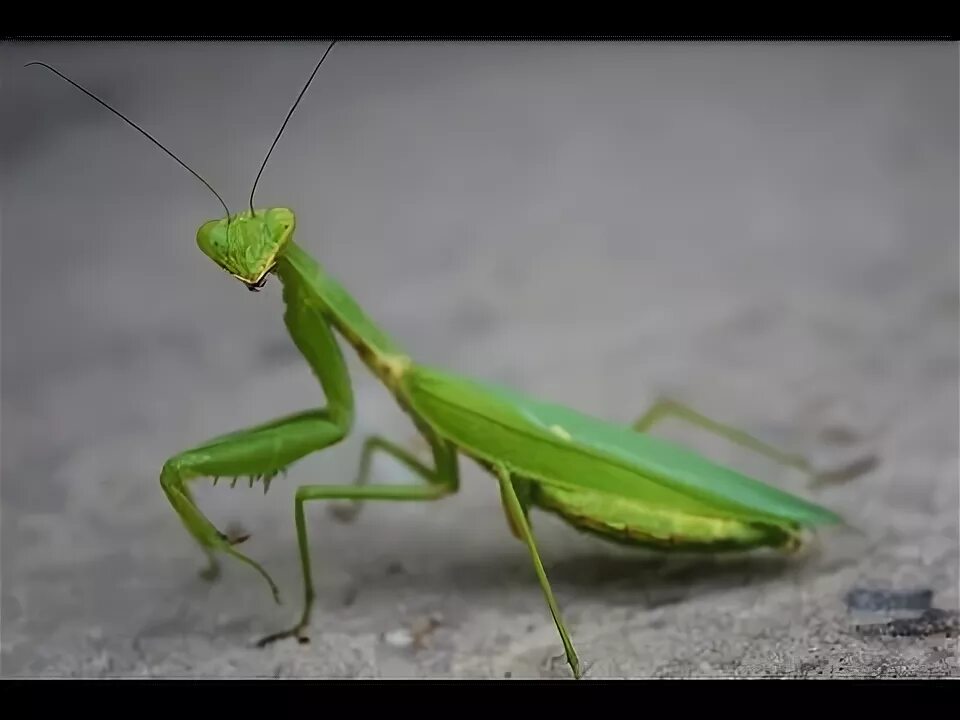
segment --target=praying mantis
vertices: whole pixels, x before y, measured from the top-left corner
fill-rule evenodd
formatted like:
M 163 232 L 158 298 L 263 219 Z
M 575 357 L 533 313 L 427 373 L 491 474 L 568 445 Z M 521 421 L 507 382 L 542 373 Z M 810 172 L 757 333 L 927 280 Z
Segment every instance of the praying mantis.
M 169 504 L 210 562 L 202 574 L 211 579 L 218 575 L 220 553 L 246 564 L 264 579 L 277 603 L 281 600 L 277 584 L 260 564 L 236 548 L 244 539 L 223 534 L 198 507 L 189 485 L 200 478 L 247 477 L 268 489 L 273 478 L 307 456 L 334 447 L 354 431 L 355 405 L 352 383 L 343 352 L 345 343 L 392 396 L 429 448 L 431 462 L 424 462 L 397 442 L 371 434 L 363 443 L 357 474 L 350 484 L 305 484 L 295 489 L 294 515 L 303 589 L 302 610 L 295 625 L 259 639 L 260 648 L 287 637 L 306 642 L 315 597 L 305 508 L 316 501 L 348 501 L 348 506 L 333 506 L 333 516 L 346 523 L 355 519 L 364 501 L 438 502 L 459 492 L 461 461 L 472 461 L 496 483 L 509 530 L 526 549 L 574 678 L 582 678 L 582 666 L 543 565 L 531 521 L 531 509 L 554 514 L 572 527 L 610 542 L 651 549 L 728 552 L 767 548 L 795 553 L 808 530 L 845 522 L 837 513 L 716 463 L 684 447 L 650 435 L 650 428 L 668 416 L 680 418 L 787 466 L 815 475 L 810 463 L 664 397 L 630 426 L 612 422 L 420 362 L 376 324 L 352 295 L 295 237 L 296 212 L 286 207 L 255 208 L 254 196 L 260 177 L 288 121 L 335 43 L 327 48 L 288 113 L 264 159 L 250 194 L 249 207 L 234 214 L 206 181 L 139 126 L 49 65 L 38 63 L 87 94 L 151 140 L 207 186 L 224 207 L 225 215 L 202 223 L 195 236 L 199 250 L 219 268 L 255 292 L 273 277 L 282 285 L 283 321 L 289 336 L 322 388 L 325 404 L 221 435 L 171 456 L 160 469 L 159 484 Z M 371 459 L 376 452 L 389 456 L 409 470 L 415 481 L 405 485 L 370 483 Z

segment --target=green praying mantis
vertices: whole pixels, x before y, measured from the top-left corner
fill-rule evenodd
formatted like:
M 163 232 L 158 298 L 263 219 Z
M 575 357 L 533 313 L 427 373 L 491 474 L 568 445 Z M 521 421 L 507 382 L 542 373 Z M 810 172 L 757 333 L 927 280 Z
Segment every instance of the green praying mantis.
M 225 216 L 202 223 L 195 238 L 200 250 L 217 266 L 256 292 L 274 275 L 282 285 L 283 319 L 290 337 L 320 384 L 327 404 L 213 438 L 167 459 L 159 475 L 161 491 L 209 560 L 203 576 L 213 579 L 219 573 L 218 553 L 233 557 L 259 572 L 279 604 L 278 586 L 260 564 L 236 548 L 244 538 L 229 538 L 208 519 L 195 502 L 188 485 L 199 478 L 246 477 L 262 482 L 265 493 L 274 477 L 308 455 L 336 446 L 352 432 L 355 416 L 354 391 L 338 337 L 353 349 L 370 373 L 382 383 L 428 445 L 433 462 L 424 463 L 403 446 L 376 434 L 365 439 L 354 483 L 338 485 L 307 484 L 296 487 L 294 513 L 304 595 L 301 615 L 293 626 L 260 639 L 260 647 L 287 637 L 305 642 L 315 596 L 304 506 L 315 501 L 350 501 L 346 506 L 331 505 L 334 517 L 348 522 L 356 517 L 364 500 L 435 502 L 459 492 L 461 457 L 474 462 L 497 483 L 509 530 L 525 546 L 575 679 L 582 676 L 581 664 L 542 563 L 529 516 L 533 508 L 556 515 L 572 527 L 612 542 L 654 549 L 723 552 L 770 548 L 792 553 L 802 547 L 804 534 L 819 526 L 844 523 L 836 513 L 713 462 L 688 449 L 649 434 L 651 427 L 667 416 L 678 417 L 783 464 L 816 475 L 804 457 L 789 454 L 669 399 L 659 400 L 631 426 L 614 423 L 419 362 L 381 329 L 342 285 L 294 239 L 297 215 L 287 207 L 254 208 L 254 194 L 262 172 L 294 111 L 335 43 L 330 43 L 287 115 L 261 166 L 250 195 L 249 209 L 234 214 L 207 182 L 139 126 L 49 65 L 35 62 L 63 78 L 138 130 L 206 185 L 224 207 Z M 378 452 L 390 456 L 419 479 L 409 485 L 372 484 L 369 479 L 372 455 Z

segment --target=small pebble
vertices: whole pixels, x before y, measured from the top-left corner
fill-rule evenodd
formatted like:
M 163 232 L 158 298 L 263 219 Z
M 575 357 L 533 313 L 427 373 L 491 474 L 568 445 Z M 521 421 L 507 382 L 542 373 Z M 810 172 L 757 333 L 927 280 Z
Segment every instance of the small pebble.
M 435 630 L 443 625 L 443 615 L 437 612 L 434 612 L 427 616 L 421 618 L 414 622 L 411 628 L 411 633 L 414 643 L 419 647 L 423 647 L 428 636 Z
M 387 632 L 384 636 L 384 641 L 389 645 L 399 648 L 409 647 L 413 644 L 414 640 L 413 634 L 407 629 L 402 628 Z

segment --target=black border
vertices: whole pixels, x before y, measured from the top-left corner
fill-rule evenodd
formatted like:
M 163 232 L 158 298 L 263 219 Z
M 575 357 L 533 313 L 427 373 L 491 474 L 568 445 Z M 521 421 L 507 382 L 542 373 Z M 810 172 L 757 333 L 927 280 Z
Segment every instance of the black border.
M 537 716 L 601 719 L 613 715 L 687 717 L 702 712 L 698 705 L 711 715 L 724 705 L 731 714 L 755 716 L 782 716 L 792 705 L 805 717 L 841 707 L 836 698 L 845 690 L 856 691 L 856 716 L 865 717 L 876 705 L 879 717 L 923 714 L 930 717 L 930 707 L 945 707 L 947 718 L 956 712 L 959 686 L 946 679 L 865 680 L 861 679 L 822 681 L 802 688 L 799 680 L 758 680 L 737 684 L 718 679 L 700 679 L 699 691 L 686 692 L 676 684 L 683 680 L 583 680 L 288 680 L 269 682 L 250 680 L 182 680 L 137 679 L 131 680 L 73 680 L 62 693 L 87 697 L 82 709 L 101 716 L 113 708 L 125 717 L 143 717 L 146 697 L 157 712 L 177 711 L 193 714 L 202 710 L 197 701 L 204 692 L 211 693 L 213 706 L 202 714 L 225 718 L 258 718 L 264 714 L 275 718 L 280 711 L 295 717 L 372 715 L 383 716 L 377 701 L 384 698 L 384 708 L 393 718 L 400 712 L 411 712 L 419 719 L 433 712 L 446 718 L 464 716 L 472 710 L 490 710 L 502 715 L 529 715 L 530 708 L 505 703 L 505 699 L 528 691 Z M 30 691 L 40 695 L 51 681 L 12 679 L 1 684 L 5 706 L 9 708 L 18 690 L 25 698 Z M 32 709 L 50 708 L 49 695 L 30 705 Z M 618 707 L 618 692 L 626 693 Z
M 960 39 L 960 33 L 901 33 L 873 34 L 869 33 L 759 34 L 666 34 L 548 34 L 431 34 L 427 33 L 409 34 L 272 34 L 143 34 L 11 34 L 0 36 L 4 39 L 18 41 L 221 41 L 329 41 L 335 39 L 345 41 L 498 41 L 524 42 L 577 41 L 634 41 L 685 42 L 697 41 L 722 42 L 852 42 L 900 41 L 905 42 L 929 41 L 954 42 Z

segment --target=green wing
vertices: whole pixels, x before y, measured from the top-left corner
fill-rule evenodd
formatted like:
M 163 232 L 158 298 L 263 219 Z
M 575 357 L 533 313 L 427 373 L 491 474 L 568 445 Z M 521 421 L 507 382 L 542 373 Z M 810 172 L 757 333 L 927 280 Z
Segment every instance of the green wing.
M 695 453 L 664 440 L 557 405 L 542 402 L 497 385 L 480 382 L 428 367 L 418 367 L 409 369 L 403 382 L 413 408 L 443 435 L 479 459 L 502 464 L 515 474 L 573 489 L 607 492 L 678 510 L 734 519 L 780 522 L 791 521 L 808 525 L 843 522 L 834 513 L 708 460 Z

